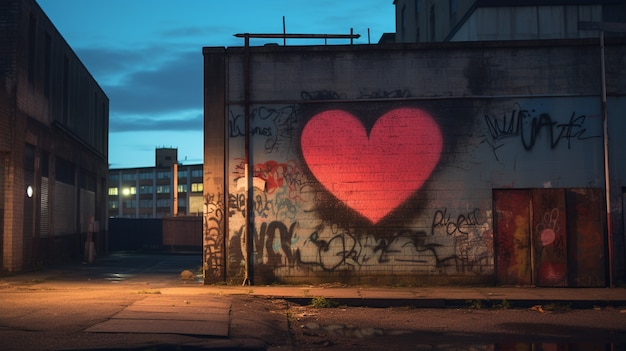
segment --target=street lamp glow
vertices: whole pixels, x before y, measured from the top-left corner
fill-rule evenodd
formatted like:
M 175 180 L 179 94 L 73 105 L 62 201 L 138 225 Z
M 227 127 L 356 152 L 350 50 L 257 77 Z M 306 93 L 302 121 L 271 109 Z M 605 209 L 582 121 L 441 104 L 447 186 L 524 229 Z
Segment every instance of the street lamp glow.
M 26 194 L 28 198 L 32 198 L 32 197 L 34 193 L 33 187 L 30 185 L 28 185 L 26 189 Z

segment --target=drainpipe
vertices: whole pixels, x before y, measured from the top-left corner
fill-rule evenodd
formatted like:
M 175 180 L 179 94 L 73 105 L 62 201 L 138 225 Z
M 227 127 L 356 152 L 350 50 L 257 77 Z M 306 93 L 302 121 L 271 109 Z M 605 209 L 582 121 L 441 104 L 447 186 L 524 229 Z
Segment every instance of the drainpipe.
M 607 239 L 609 266 L 609 286 L 614 287 L 613 267 L 614 263 L 613 240 L 611 214 L 611 197 L 609 169 L 609 159 L 608 124 L 607 105 L 605 55 L 604 32 L 626 33 L 626 23 L 610 22 L 586 22 L 580 21 L 578 24 L 578 30 L 592 30 L 599 31 L 600 39 L 601 87 L 601 110 L 603 121 L 603 128 L 605 180 L 605 186 L 607 234 Z
M 607 241 L 609 265 L 609 286 L 614 287 L 613 278 L 613 239 L 612 232 L 611 209 L 611 198 L 609 168 L 609 159 L 608 154 L 609 152 L 607 106 L 606 77 L 605 58 L 604 31 L 600 30 L 601 71 L 601 110 L 603 121 L 603 144 L 604 156 L 605 178 L 606 215 L 607 227 Z
M 244 147 L 245 151 L 245 157 L 246 203 L 246 219 L 245 248 L 246 255 L 245 260 L 245 275 L 242 285 L 253 285 L 253 274 L 251 261 L 253 257 L 253 232 L 254 228 L 253 207 L 253 188 L 252 184 L 253 178 L 253 170 L 250 151 L 250 73 L 250 35 L 245 33 L 244 56 L 244 132 L 245 143 Z
M 178 213 L 178 162 L 176 159 L 176 161 L 173 165 L 173 193 L 173 217 L 177 217 Z

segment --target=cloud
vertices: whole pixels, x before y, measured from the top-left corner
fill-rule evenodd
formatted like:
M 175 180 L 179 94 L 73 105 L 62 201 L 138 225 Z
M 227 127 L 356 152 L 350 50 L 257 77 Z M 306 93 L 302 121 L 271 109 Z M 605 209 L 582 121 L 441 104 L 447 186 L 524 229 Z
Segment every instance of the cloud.
M 158 115 L 180 110 L 202 109 L 203 76 L 203 60 L 201 48 L 179 52 L 155 49 L 142 50 L 138 53 L 126 50 L 96 49 L 81 50 L 78 54 L 88 68 L 95 67 L 90 71 L 110 99 L 110 110 L 119 115 L 133 114 Z
M 175 117 L 163 116 L 159 117 L 154 115 L 139 117 L 122 117 L 110 120 L 110 132 L 113 133 L 137 131 L 202 131 L 203 127 L 203 114 L 201 110 L 198 112 L 185 117 Z

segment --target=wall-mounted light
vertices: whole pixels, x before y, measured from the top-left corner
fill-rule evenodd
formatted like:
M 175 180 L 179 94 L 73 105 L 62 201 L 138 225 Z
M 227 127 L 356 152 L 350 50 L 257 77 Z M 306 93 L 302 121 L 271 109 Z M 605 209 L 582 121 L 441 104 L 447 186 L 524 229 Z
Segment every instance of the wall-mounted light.
M 32 198 L 33 194 L 34 194 L 34 190 L 32 186 L 30 185 L 28 185 L 26 189 L 26 194 L 28 198 Z

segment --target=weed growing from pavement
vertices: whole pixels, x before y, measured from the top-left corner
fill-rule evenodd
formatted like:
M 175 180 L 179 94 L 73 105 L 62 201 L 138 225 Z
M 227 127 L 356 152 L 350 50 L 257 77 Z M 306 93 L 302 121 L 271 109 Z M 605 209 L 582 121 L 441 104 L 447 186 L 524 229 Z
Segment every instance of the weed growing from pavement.
M 510 309 L 511 307 L 509 302 L 505 299 L 504 299 L 499 303 L 494 302 L 494 304 L 492 306 L 493 309 Z
M 468 304 L 468 308 L 473 309 L 483 309 L 484 307 L 483 302 L 480 300 L 466 300 L 466 304 Z
M 314 297 L 311 301 L 311 306 L 317 308 L 335 308 L 339 306 L 339 303 L 331 299 L 328 299 L 324 297 Z
M 481 309 L 490 308 L 487 304 L 488 301 L 485 301 L 478 299 L 474 300 L 466 300 L 467 308 L 472 309 Z M 491 309 L 510 309 L 511 307 L 510 303 L 505 299 L 504 299 L 499 302 L 495 301 L 491 303 Z

